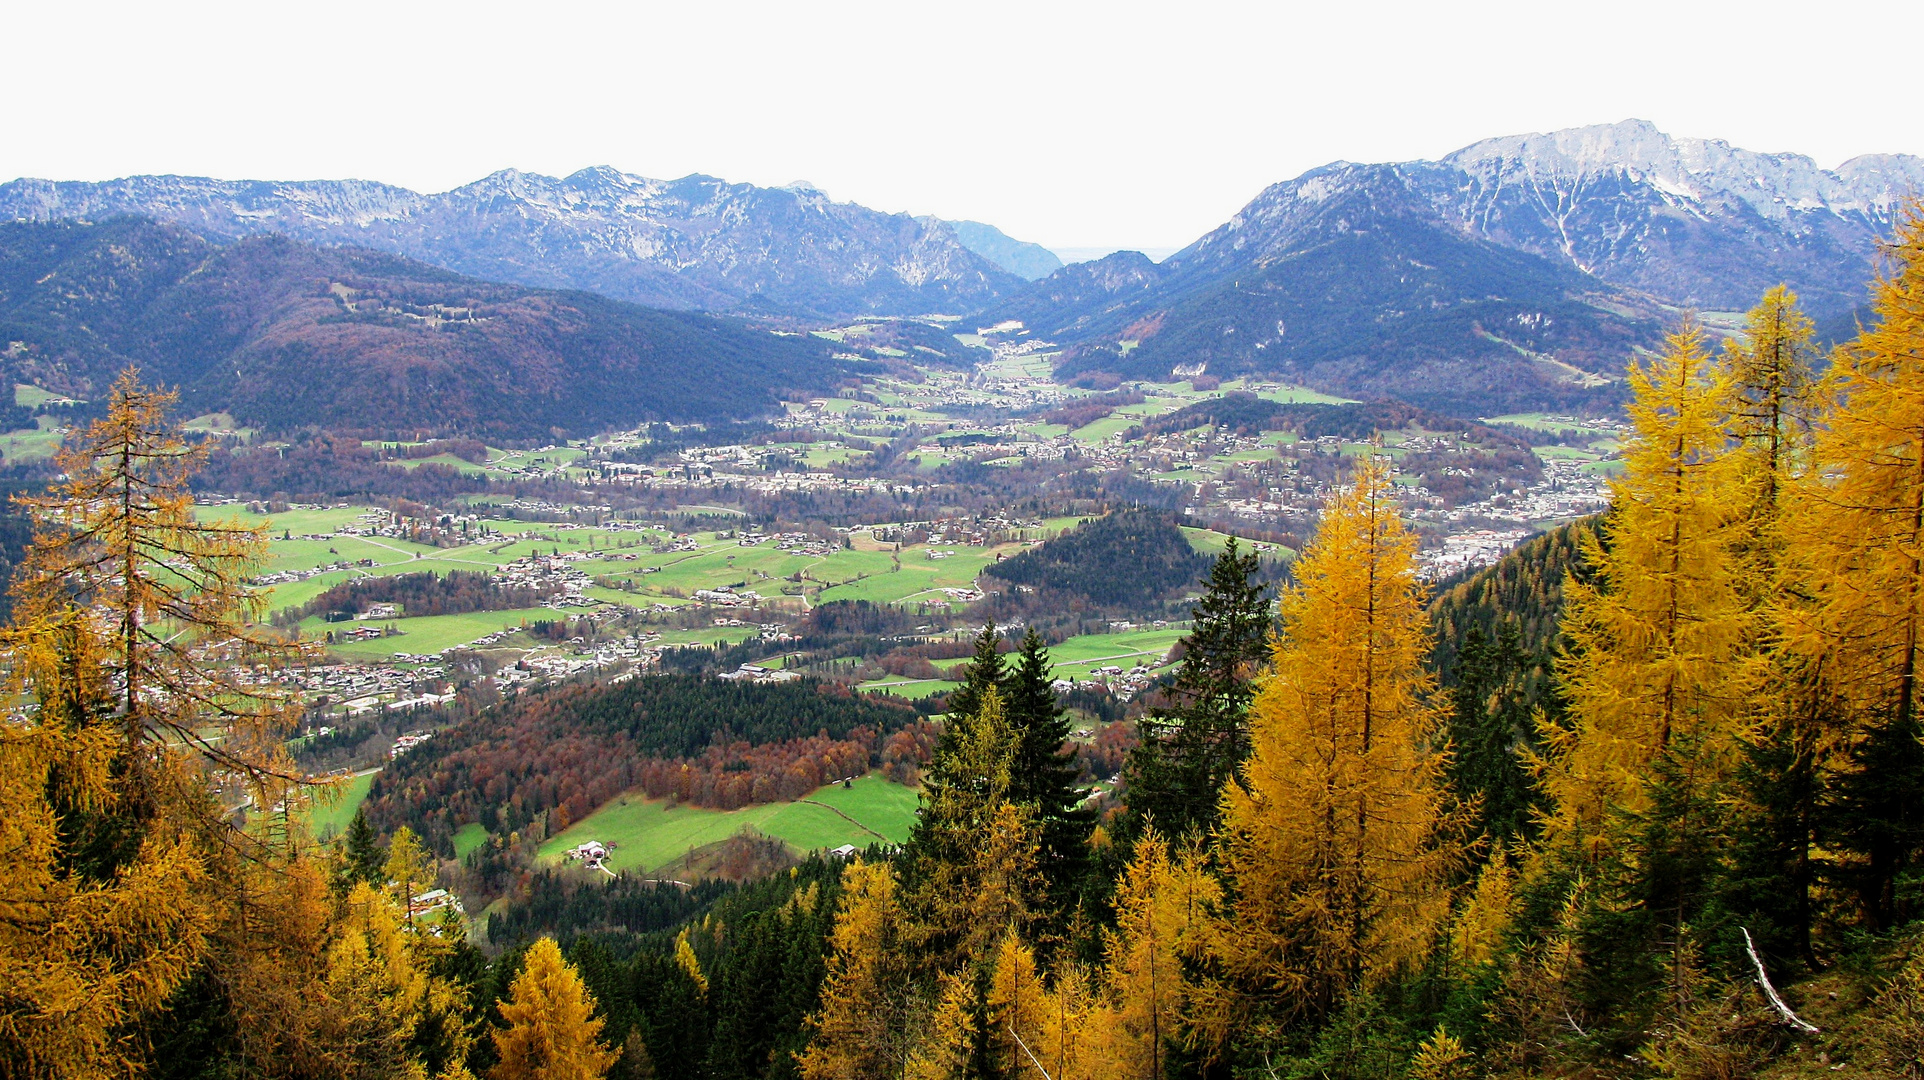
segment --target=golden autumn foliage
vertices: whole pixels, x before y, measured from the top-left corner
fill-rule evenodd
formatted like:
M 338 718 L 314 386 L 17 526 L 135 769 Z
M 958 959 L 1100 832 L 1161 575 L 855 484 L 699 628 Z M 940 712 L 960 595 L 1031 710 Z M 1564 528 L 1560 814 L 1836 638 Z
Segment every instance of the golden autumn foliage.
M 512 983 L 509 999 L 498 1007 L 506 1026 L 491 1033 L 500 1059 L 488 1076 L 493 1080 L 600 1080 L 618 1055 L 602 1047 L 597 1040 L 604 1021 L 594 1015 L 594 1000 L 553 939 L 544 936 L 529 949 L 523 970 Z
M 1877 321 L 1834 356 L 1827 384 L 1831 399 L 1815 449 L 1816 465 L 1797 497 L 1805 527 L 1797 534 L 1817 596 L 1816 611 L 1796 640 L 1804 651 L 1830 655 L 1841 668 L 1834 678 L 1861 710 L 1890 710 L 1898 722 L 1915 717 L 1920 647 L 1924 647 L 1924 217 L 1915 206 L 1889 248 L 1894 272 L 1876 282 L 1871 302 Z
M 1814 323 L 1799 309 L 1796 295 L 1782 285 L 1769 290 L 1747 317 L 1744 337 L 1726 341 L 1721 370 L 1729 435 L 1742 459 L 1737 468 L 1757 515 L 1773 515 L 1791 480 L 1808 461 L 1809 446 L 1821 388 L 1812 368 Z
M 64 478 L 47 496 L 26 501 L 39 527 L 15 584 L 16 617 L 5 633 L 7 688 L 34 703 L 0 729 L 0 1038 L 0 1074 L 24 1077 L 129 1076 L 149 1067 L 164 1009 L 196 978 L 253 1074 L 265 1076 L 463 1078 L 469 1044 L 466 992 L 427 973 L 450 943 L 403 927 L 403 900 L 363 887 L 339 896 L 289 811 L 301 801 L 278 741 L 287 701 L 252 682 L 237 661 L 273 662 L 291 655 L 281 642 L 253 636 L 258 603 L 243 578 L 264 559 L 261 531 L 195 522 L 186 479 L 201 457 L 163 419 L 172 396 L 141 388 L 128 373 L 115 384 L 106 414 L 61 453 Z M 421 849 L 402 844 L 396 853 L 415 882 L 431 873 Z
M 1105 967 L 1102 973 L 1103 1014 L 1096 1019 L 1093 1043 L 1099 1054 L 1113 1063 L 1117 1077 L 1158 1077 L 1169 1045 L 1193 1050 L 1215 1048 L 1225 1018 L 1214 1011 L 1225 1003 L 1219 986 L 1195 978 L 1215 949 L 1223 890 L 1221 881 L 1205 867 L 1203 853 L 1195 847 L 1173 852 L 1168 843 L 1152 831 L 1138 841 L 1134 858 L 1117 884 L 1115 927 L 1104 932 Z
M 1051 974 L 1040 969 L 1033 949 L 1011 930 L 997 944 L 980 1009 L 966 971 L 946 977 L 928 1029 L 909 1061 L 909 1075 L 932 1080 L 968 1075 L 978 1044 L 988 1049 L 984 1066 L 1003 1075 L 1036 1075 L 1038 1069 L 1056 1080 L 1156 1080 L 1178 1049 L 1206 1055 L 1214 1049 L 1201 1017 L 1224 1000 L 1216 988 L 1199 983 L 1190 972 L 1208 962 L 1223 886 L 1194 849 L 1176 855 L 1153 831 L 1139 841 L 1136 854 L 1118 886 L 1115 926 L 1104 932 L 1104 963 L 1092 970 L 1066 960 Z
M 22 1076 L 122 1075 L 140 1069 L 145 1051 L 137 1030 L 217 951 L 234 939 L 238 849 L 261 857 L 286 836 L 230 828 L 208 790 L 208 761 L 247 783 L 258 806 L 284 793 L 290 775 L 274 737 L 283 713 L 279 696 L 240 686 L 217 668 L 215 656 L 254 656 L 246 618 L 259 602 L 247 593 L 244 576 L 265 554 L 262 533 L 194 523 L 186 478 L 200 458 L 163 420 L 171 396 L 143 389 L 129 372 L 113 385 L 106 416 L 91 425 L 56 458 L 64 478 L 44 497 L 20 500 L 36 521 L 35 539 L 15 578 L 15 622 L 4 631 L 7 690 L 34 703 L 0 732 L 0 986 L 0 1062 Z M 279 643 L 261 643 L 260 654 L 284 655 Z
M 138 1050 L 122 1042 L 126 1025 L 163 1004 L 202 959 L 214 918 L 200 902 L 207 888 L 207 870 L 196 844 L 173 828 L 152 829 L 129 861 L 101 880 L 65 870 L 57 815 L 46 795 L 59 785 L 69 806 L 110 811 L 116 795 L 106 776 L 119 748 L 118 730 L 102 726 L 75 730 L 40 725 L 0 726 L 0 987 L 0 1055 L 8 1075 L 86 1078 L 125 1075 Z
M 830 935 L 826 974 L 817 1008 L 807 1022 L 813 1037 L 798 1063 L 805 1080 L 860 1080 L 865 1077 L 898 1075 L 908 1054 L 911 1023 L 910 966 L 903 954 L 904 912 L 898 900 L 896 878 L 888 864 L 854 861 L 843 874 L 843 902 Z
M 1438 753 L 1430 746 L 1440 718 L 1429 702 L 1432 678 L 1422 666 L 1430 644 L 1413 560 L 1415 542 L 1399 520 L 1388 469 L 1380 460 L 1358 461 L 1352 488 L 1330 501 L 1316 536 L 1294 567 L 1298 584 L 1283 595 L 1273 668 L 1252 709 L 1253 750 L 1240 783 L 1225 789 L 1220 858 L 1235 894 L 1219 938 L 1224 967 L 1245 993 L 1283 1014 L 1318 1014 L 1423 957 L 1448 911 L 1447 877 L 1461 860 Z
M 107 692 L 129 748 L 170 741 L 190 748 L 250 783 L 258 805 L 274 805 L 288 794 L 294 778 L 279 740 L 290 722 L 288 697 L 273 686 L 238 677 L 242 664 L 281 664 L 300 650 L 255 625 L 266 601 L 246 583 L 268 558 L 264 528 L 195 520 L 188 478 L 205 462 L 206 448 L 186 442 L 165 416 L 177 395 L 142 387 L 131 367 L 110 388 L 107 413 L 61 450 L 55 463 L 63 478 L 44 496 L 18 499 L 36 520 L 35 539 L 15 579 L 16 616 L 9 644 L 18 650 L 51 623 L 81 614 L 95 625 Z M 147 754 L 131 754 L 126 763 L 137 784 Z
M 1732 551 L 1745 523 L 1739 456 L 1732 453 L 1725 409 L 1728 387 L 1724 374 L 1712 367 L 1701 329 L 1689 324 L 1671 335 L 1665 353 L 1647 366 L 1631 364 L 1633 438 L 1624 452 L 1625 472 L 1612 484 L 1613 511 L 1603 526 L 1604 541 L 1586 543 L 1585 560 L 1594 570 L 1596 582 L 1570 581 L 1563 630 L 1569 645 L 1558 667 L 1569 703 L 1569 722 L 1547 727 L 1540 782 L 1552 805 L 1546 836 L 1549 843 L 1574 842 L 1596 854 L 1609 845 L 1602 828 L 1609 813 L 1639 814 L 1650 808 L 1653 764 L 1679 744 L 1693 774 L 1724 775 L 1745 707 L 1745 681 L 1736 660 L 1756 626 L 1755 610 L 1742 596 L 1740 570 Z

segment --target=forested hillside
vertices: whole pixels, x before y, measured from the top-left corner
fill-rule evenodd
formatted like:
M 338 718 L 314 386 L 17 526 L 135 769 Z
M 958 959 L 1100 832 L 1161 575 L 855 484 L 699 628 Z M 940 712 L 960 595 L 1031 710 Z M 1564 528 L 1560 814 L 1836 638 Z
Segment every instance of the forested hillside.
M 1408 175 L 1391 166 L 1339 166 L 1310 184 L 1315 193 L 1280 210 L 1239 218 L 1157 267 L 1116 265 L 1107 273 L 1073 265 L 1029 286 L 994 310 L 996 317 L 1021 318 L 1034 330 L 1075 342 L 1058 369 L 1063 376 L 1100 370 L 1137 378 L 1163 378 L 1179 366 L 1224 378 L 1258 372 L 1345 396 L 1400 399 L 1438 410 L 1482 415 L 1536 408 L 1581 408 L 1619 398 L 1621 356 L 1658 340 L 1660 308 L 1649 298 L 1610 286 L 1567 265 L 1478 239 L 1440 219 Z
M 1207 572 L 1208 561 L 1195 553 L 1180 530 L 1163 515 L 1150 511 L 1123 511 L 1093 520 L 1027 551 L 985 567 L 984 574 L 1015 585 L 1081 596 L 1104 608 L 1141 611 L 1193 585 Z
M 747 804 L 795 798 L 829 781 L 867 770 L 885 735 L 918 718 L 913 709 L 893 699 L 863 697 L 810 680 L 770 685 L 721 681 L 710 677 L 667 674 L 608 685 L 568 686 L 506 702 L 450 729 L 395 761 L 378 779 L 366 808 L 370 820 L 385 831 L 407 824 L 438 850 L 451 853 L 453 832 L 472 821 L 505 836 L 553 809 L 564 815 L 554 831 L 624 791 L 644 786 L 698 805 L 733 809 Z
M 484 282 L 391 255 L 350 248 L 319 248 L 271 235 L 218 245 L 175 227 L 132 217 L 101 222 L 0 223 L 0 332 L 9 343 L 5 366 L 10 377 L 83 399 L 95 398 L 126 364 L 139 364 L 149 380 L 180 386 L 188 413 L 228 412 L 244 425 L 282 431 L 317 425 L 339 429 L 533 438 L 659 421 L 718 420 L 767 412 L 781 393 L 816 393 L 835 385 L 842 365 L 819 338 L 773 335 L 732 320 L 643 308 L 587 293 L 550 292 Z
M 1439 584 L 1429 609 L 1437 638 L 1432 663 L 1446 682 L 1452 681 L 1461 644 L 1473 628 L 1492 641 L 1502 625 L 1516 627 L 1520 645 L 1533 656 L 1553 656 L 1563 612 L 1566 577 L 1574 573 L 1582 581 L 1590 574 L 1580 555 L 1583 543 L 1599 539 L 1600 518 L 1590 518 L 1561 526 L 1526 542 L 1491 567 L 1474 570 Z
M 503 586 L 495 583 L 488 572 L 455 570 L 441 576 L 431 572 L 355 578 L 333 587 L 299 608 L 289 609 L 280 618 L 289 625 L 316 613 L 345 618 L 365 614 L 376 604 L 397 605 L 402 615 L 413 617 L 535 607 L 553 593 L 530 586 Z

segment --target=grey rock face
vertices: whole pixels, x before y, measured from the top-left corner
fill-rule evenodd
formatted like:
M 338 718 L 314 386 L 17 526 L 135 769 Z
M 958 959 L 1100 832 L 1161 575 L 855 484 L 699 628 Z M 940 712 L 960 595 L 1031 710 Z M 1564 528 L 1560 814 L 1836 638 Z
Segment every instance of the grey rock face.
M 1269 187 L 1227 223 L 1169 261 L 1197 268 L 1292 246 L 1296 228 L 1315 217 L 1317 207 L 1362 185 L 1407 189 L 1426 201 L 1438 218 L 1467 235 L 1562 262 L 1606 282 L 1642 291 L 1677 304 L 1712 310 L 1747 310 L 1768 287 L 1788 282 L 1820 317 L 1860 304 L 1875 266 L 1877 240 L 1889 234 L 1894 214 L 1908 195 L 1924 193 L 1924 157 L 1867 154 L 1828 172 L 1802 155 L 1756 153 L 1720 141 L 1668 136 L 1644 120 L 1630 122 L 1484 140 L 1437 160 L 1376 167 L 1336 163 Z
M 537 287 L 583 289 L 651 306 L 710 310 L 755 309 L 811 315 L 908 314 L 977 310 L 1023 284 L 1019 278 L 966 247 L 947 224 L 833 201 L 812 187 L 762 188 L 694 174 L 676 181 L 659 181 L 594 167 L 560 179 L 508 170 L 437 196 L 365 181 L 258 182 L 146 175 L 97 184 L 23 179 L 0 185 L 0 220 L 98 219 L 132 213 L 171 221 L 215 239 L 270 232 L 324 244 L 351 244 L 408 256 L 463 273 Z

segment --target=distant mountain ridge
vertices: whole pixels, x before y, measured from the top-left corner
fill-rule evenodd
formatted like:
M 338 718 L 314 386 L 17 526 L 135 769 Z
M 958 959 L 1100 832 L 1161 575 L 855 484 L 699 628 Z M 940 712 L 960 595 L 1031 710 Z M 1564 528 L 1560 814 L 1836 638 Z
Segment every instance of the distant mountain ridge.
M 1035 334 L 1073 344 L 1067 368 L 1153 378 L 1179 372 L 1278 374 L 1353 396 L 1393 396 L 1438 409 L 1483 415 L 1511 408 L 1575 407 L 1619 394 L 1622 364 L 1636 349 L 1651 347 L 1682 308 L 1745 310 L 1771 285 L 1788 282 L 1819 319 L 1844 314 L 1862 302 L 1882 238 L 1905 197 L 1924 190 L 1924 157 L 1861 156 L 1830 172 L 1798 154 L 1754 154 L 1715 140 L 1676 138 L 1634 121 L 1482 141 L 1439 160 L 1365 166 L 1341 161 L 1268 187 L 1226 223 L 1159 264 L 1131 252 L 1065 268 L 997 304 L 983 320 L 1018 318 Z
M 312 243 L 345 244 L 395 253 L 471 276 L 540 288 L 580 289 L 654 307 L 791 314 L 807 317 L 972 311 L 1023 285 L 1023 279 L 972 249 L 947 222 L 836 202 L 808 184 L 768 189 L 699 175 L 662 182 L 600 166 L 559 179 L 509 169 L 434 196 L 368 181 L 231 181 L 179 176 L 139 176 L 98 183 L 19 179 L 0 185 L 0 221 L 98 220 L 129 213 L 169 221 L 211 238 L 228 240 L 270 231 Z
M 644 308 L 587 292 L 540 290 L 481 281 L 390 254 L 345 247 L 319 247 L 269 233 L 218 245 L 180 226 L 125 216 L 103 222 L 0 223 L 0 374 L 84 399 L 96 397 L 125 365 L 138 364 L 146 381 L 180 387 L 187 416 L 227 411 L 242 425 L 283 433 L 317 425 L 340 431 L 406 432 L 528 439 L 579 436 L 649 421 L 712 421 L 756 416 L 779 409 L 779 396 L 830 390 L 852 367 L 831 354 L 831 344 L 809 335 L 777 335 L 731 318 Z
M 1057 254 L 1041 245 L 1015 240 L 993 226 L 978 222 L 965 220 L 945 222 L 963 245 L 1002 268 L 1028 281 L 1040 279 L 1061 268 L 1065 264 Z

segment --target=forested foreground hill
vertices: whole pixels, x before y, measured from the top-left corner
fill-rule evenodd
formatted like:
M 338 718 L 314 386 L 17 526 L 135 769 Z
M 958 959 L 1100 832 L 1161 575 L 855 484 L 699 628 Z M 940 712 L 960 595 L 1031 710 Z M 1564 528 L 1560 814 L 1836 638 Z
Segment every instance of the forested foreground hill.
M 1041 545 L 985 567 L 984 574 L 1013 585 L 1083 598 L 1101 608 L 1142 612 L 1194 585 L 1207 572 L 1208 562 L 1193 550 L 1182 532 L 1164 515 L 1151 511 L 1132 510 L 1111 514 L 1088 522 Z
M 366 813 L 384 831 L 408 825 L 438 850 L 451 854 L 454 831 L 473 822 L 505 837 L 554 810 L 550 832 L 587 816 L 595 807 L 628 790 L 723 809 L 796 798 L 830 781 L 867 772 L 885 736 L 918 719 L 913 709 L 894 699 L 857 696 L 840 687 L 808 680 L 779 684 L 736 683 L 696 675 L 658 675 L 611 685 L 569 686 L 515 699 L 467 720 L 399 758 L 376 782 Z
M 10 343 L 4 360 L 10 377 L 84 399 L 97 397 L 123 366 L 137 363 L 148 381 L 179 386 L 187 413 L 228 412 L 242 425 L 283 432 L 309 426 L 538 439 L 652 421 L 708 421 L 757 415 L 775 408 L 781 393 L 818 392 L 835 384 L 844 366 L 818 338 L 774 335 L 728 319 L 645 308 L 587 293 L 546 291 L 479 281 L 394 255 L 349 248 L 321 248 L 278 236 L 256 236 L 222 245 L 172 226 L 134 217 L 98 222 L 0 223 L 0 336 Z

